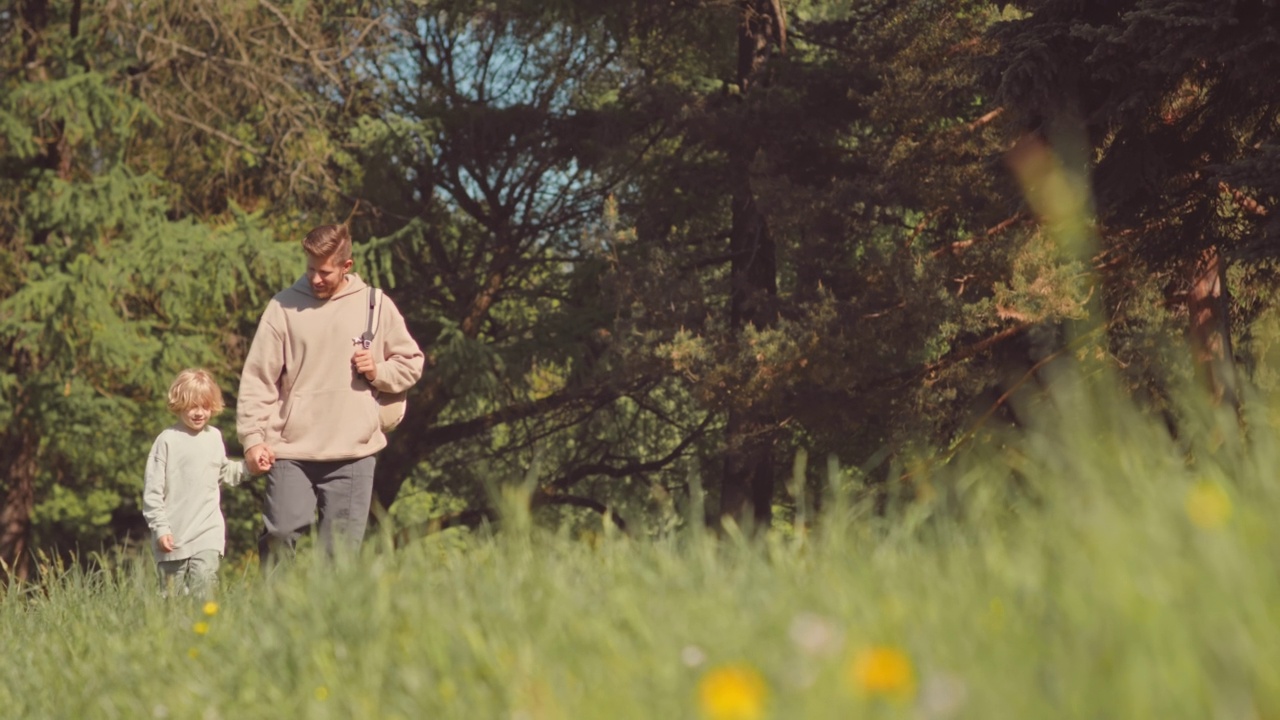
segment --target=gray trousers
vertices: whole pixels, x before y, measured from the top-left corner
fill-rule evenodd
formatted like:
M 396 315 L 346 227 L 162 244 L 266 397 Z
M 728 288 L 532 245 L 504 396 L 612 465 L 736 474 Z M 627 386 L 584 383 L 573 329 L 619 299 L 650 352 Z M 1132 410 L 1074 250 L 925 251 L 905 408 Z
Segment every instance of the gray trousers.
M 165 596 L 176 596 L 195 595 L 199 597 L 211 597 L 217 582 L 216 574 L 220 564 L 220 556 L 217 550 L 205 550 L 196 553 L 191 557 L 179 560 L 157 561 L 162 593 Z
M 263 516 L 264 528 L 259 538 L 259 558 L 264 571 L 280 559 L 279 555 L 282 548 L 292 557 L 297 540 L 310 529 L 319 513 L 318 533 L 320 541 L 330 555 L 336 551 L 353 552 L 358 549 L 365 531 L 372 496 L 375 456 L 351 460 L 329 461 L 310 461 L 277 459 L 268 474 Z

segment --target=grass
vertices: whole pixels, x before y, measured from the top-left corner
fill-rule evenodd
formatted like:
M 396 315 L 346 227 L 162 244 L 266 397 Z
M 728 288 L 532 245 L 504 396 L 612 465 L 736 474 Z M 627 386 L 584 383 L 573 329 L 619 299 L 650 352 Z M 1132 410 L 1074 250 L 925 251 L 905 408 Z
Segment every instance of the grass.
M 916 477 L 883 518 L 838 491 L 805 537 L 680 534 L 654 541 L 608 535 L 588 543 L 536 527 L 516 511 L 500 532 L 389 552 L 374 540 L 361 562 L 322 563 L 310 555 L 269 583 L 250 572 L 224 574 L 214 615 L 196 602 L 161 600 L 149 565 L 126 563 L 92 571 L 69 569 L 41 587 L 12 590 L 0 599 L 0 715 L 29 718 L 744 718 L 914 717 L 919 718 L 1251 718 L 1280 716 L 1280 547 L 1277 445 L 1274 430 L 1255 417 L 1246 443 L 1234 422 L 1207 410 L 1193 411 L 1176 441 L 1163 424 L 1082 385 L 1046 400 L 1037 424 Z

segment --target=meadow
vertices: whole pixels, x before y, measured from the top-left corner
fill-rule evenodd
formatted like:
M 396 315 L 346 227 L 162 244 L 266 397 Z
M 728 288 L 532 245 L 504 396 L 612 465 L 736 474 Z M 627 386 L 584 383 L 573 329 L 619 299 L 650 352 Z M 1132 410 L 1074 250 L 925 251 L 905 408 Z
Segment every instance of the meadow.
M 396 549 L 373 538 L 360 561 L 327 562 L 310 553 L 266 582 L 251 568 L 225 572 L 215 601 L 160 598 L 148 562 L 121 562 L 51 569 L 42 583 L 0 594 L 0 716 L 20 718 L 716 718 L 1255 718 L 1280 716 L 1280 535 L 1275 526 L 1280 455 L 1265 403 L 1257 401 L 1243 423 L 1217 409 L 1184 410 L 1176 439 L 1163 421 L 1116 400 L 1106 382 L 1076 380 L 1042 402 L 1029 425 L 992 434 L 974 448 L 916 468 L 899 468 L 888 507 L 879 510 L 847 474 L 834 471 L 812 526 L 754 534 L 689 527 L 662 537 L 629 537 L 606 529 L 588 538 L 540 526 L 514 503 L 498 528 Z

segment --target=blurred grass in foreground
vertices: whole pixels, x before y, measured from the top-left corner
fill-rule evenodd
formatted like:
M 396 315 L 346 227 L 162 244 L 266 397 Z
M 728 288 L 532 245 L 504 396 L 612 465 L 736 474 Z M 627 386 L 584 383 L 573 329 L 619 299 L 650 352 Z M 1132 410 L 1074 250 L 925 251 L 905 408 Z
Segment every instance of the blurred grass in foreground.
M 307 555 L 274 582 L 225 574 L 215 606 L 157 598 L 151 565 L 128 564 L 97 572 L 70 570 L 41 588 L 18 589 L 0 598 L 0 713 L 6 717 L 443 718 L 801 718 L 1276 717 L 1280 712 L 1280 549 L 1277 446 L 1262 401 L 1246 442 L 1235 418 L 1190 408 L 1176 441 L 1163 423 L 1120 401 L 1103 377 L 1069 372 L 1056 380 L 1057 391 L 1021 413 L 1035 423 L 913 480 L 883 518 L 845 496 L 828 498 L 812 529 L 800 539 L 769 535 L 757 541 L 690 530 L 660 542 L 609 535 L 592 544 L 539 530 L 515 513 L 500 532 L 391 552 L 371 541 L 364 562 L 326 565 Z

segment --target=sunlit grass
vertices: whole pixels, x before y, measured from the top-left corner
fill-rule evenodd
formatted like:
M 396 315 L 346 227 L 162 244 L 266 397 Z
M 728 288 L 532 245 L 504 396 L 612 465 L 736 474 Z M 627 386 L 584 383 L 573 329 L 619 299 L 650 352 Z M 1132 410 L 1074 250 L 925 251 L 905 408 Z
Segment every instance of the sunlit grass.
M 1275 717 L 1280 711 L 1280 542 L 1275 433 L 1260 422 L 1250 423 L 1246 442 L 1233 418 L 1211 410 L 1188 410 L 1178 438 L 1107 391 L 1104 382 L 1063 379 L 1026 427 L 904 484 L 883 518 L 845 496 L 830 498 L 804 538 L 770 535 L 757 540 L 685 532 L 660 541 L 609 535 L 590 544 L 536 528 L 525 518 L 462 543 L 422 543 L 392 553 L 374 539 L 361 562 L 329 565 L 311 556 L 265 584 L 251 571 L 225 573 L 216 602 L 161 599 L 149 564 L 128 564 L 105 571 L 68 570 L 44 586 L 11 592 L 0 600 L 0 714 L 13 717 L 606 718 L 796 718 Z

